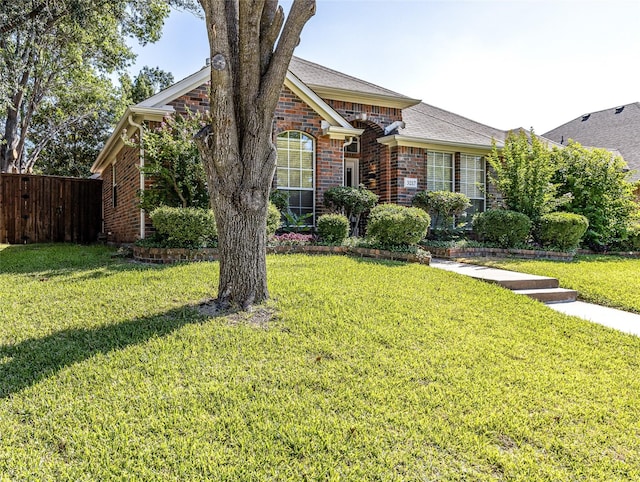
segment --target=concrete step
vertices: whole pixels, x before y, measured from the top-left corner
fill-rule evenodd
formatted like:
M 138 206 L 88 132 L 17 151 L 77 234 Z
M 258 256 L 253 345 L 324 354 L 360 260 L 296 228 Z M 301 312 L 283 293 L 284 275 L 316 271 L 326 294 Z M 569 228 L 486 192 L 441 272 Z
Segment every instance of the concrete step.
M 529 276 L 518 279 L 510 278 L 504 278 L 490 279 L 484 278 L 485 281 L 497 284 L 505 288 L 512 290 L 533 290 L 556 289 L 559 287 L 559 283 L 558 279 L 548 277 L 528 275 Z
M 562 288 L 548 288 L 544 289 L 527 289 L 513 290 L 514 293 L 524 295 L 542 302 L 546 304 L 570 302 L 576 301 L 578 295 L 578 291 Z

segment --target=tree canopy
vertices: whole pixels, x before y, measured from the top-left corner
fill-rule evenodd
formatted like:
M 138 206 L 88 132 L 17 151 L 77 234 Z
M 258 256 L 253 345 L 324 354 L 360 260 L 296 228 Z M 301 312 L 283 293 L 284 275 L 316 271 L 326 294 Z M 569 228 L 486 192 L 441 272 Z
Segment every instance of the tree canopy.
M 1 2 L 0 10 L 0 172 L 14 171 L 25 172 L 32 170 L 41 150 L 35 143 L 44 136 L 34 136 L 32 129 L 35 124 L 43 125 L 45 113 L 54 106 L 68 102 L 70 83 L 76 89 L 81 84 L 95 89 L 88 95 L 100 105 L 88 101 L 87 110 L 109 108 L 104 102 L 97 102 L 100 95 L 95 88 L 104 83 L 108 74 L 123 70 L 135 56 L 125 40 L 134 36 L 140 43 L 154 42 L 160 38 L 163 23 L 172 6 L 195 9 L 195 3 L 189 0 L 42 0 L 30 2 Z M 60 108 L 48 122 L 49 135 L 62 129 L 64 125 L 83 121 L 89 113 L 74 109 L 66 113 Z

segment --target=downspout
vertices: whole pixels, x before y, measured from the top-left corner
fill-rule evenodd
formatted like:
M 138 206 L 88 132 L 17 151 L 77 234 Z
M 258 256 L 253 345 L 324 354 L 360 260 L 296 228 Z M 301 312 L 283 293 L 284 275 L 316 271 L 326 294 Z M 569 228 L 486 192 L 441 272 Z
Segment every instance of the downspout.
M 140 173 L 139 177 L 140 181 L 140 192 L 143 193 L 145 185 L 145 180 L 143 171 L 144 165 L 144 157 L 143 134 L 143 126 L 141 123 L 137 123 L 133 121 L 133 114 L 128 115 L 128 123 L 133 127 L 139 129 L 139 143 L 140 149 L 139 153 L 140 169 Z M 145 239 L 145 222 L 146 222 L 144 209 L 140 207 L 140 239 Z

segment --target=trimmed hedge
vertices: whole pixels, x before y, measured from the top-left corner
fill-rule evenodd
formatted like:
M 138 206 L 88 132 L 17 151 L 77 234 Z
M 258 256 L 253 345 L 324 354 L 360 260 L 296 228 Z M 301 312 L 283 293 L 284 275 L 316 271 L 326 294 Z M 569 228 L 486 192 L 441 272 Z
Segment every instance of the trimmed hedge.
M 267 215 L 266 225 L 267 235 L 270 236 L 275 234 L 280 227 L 282 223 L 282 216 L 280 211 L 276 205 L 271 201 L 269 201 Z
M 317 225 L 318 234 L 323 241 L 334 244 L 340 244 L 348 237 L 350 225 L 348 218 L 346 216 L 339 214 L 324 214 L 318 218 Z
M 540 220 L 539 235 L 539 239 L 543 246 L 553 246 L 565 250 L 569 250 L 577 248 L 589 225 L 588 219 L 584 216 L 578 214 L 562 212 L 554 212 L 542 216 Z
M 504 248 L 510 248 L 526 242 L 531 230 L 532 223 L 529 217 L 524 214 L 514 211 L 499 209 L 492 209 L 475 215 L 473 219 L 473 229 L 479 240 L 496 243 Z
M 428 214 L 421 209 L 413 207 L 406 207 L 394 204 L 381 204 L 372 209 L 369 216 L 367 226 L 367 236 L 373 238 L 379 243 L 384 246 L 392 246 L 415 245 L 426 236 L 430 223 L 430 218 Z
M 217 237 L 217 232 L 214 214 L 210 209 L 194 208 L 182 208 L 162 206 L 157 208 L 149 214 L 157 234 L 168 247 L 200 248 L 214 244 Z

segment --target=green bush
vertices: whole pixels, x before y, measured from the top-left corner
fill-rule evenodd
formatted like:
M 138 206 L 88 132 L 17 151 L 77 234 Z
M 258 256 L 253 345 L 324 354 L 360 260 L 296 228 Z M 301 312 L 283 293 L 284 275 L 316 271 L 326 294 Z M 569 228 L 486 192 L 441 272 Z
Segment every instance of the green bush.
M 473 219 L 473 230 L 480 240 L 495 243 L 504 248 L 512 247 L 526 242 L 530 232 L 532 224 L 530 218 L 524 214 L 510 210 L 492 209 L 475 215 Z
M 211 210 L 199 208 L 179 208 L 162 206 L 152 211 L 150 215 L 152 222 L 158 236 L 167 247 L 196 248 L 210 246 L 215 243 L 217 232 L 214 214 Z
M 633 224 L 627 228 L 626 234 L 626 238 L 622 245 L 622 250 L 640 251 L 640 224 Z
M 277 206 L 272 202 L 270 201 L 268 205 L 267 220 L 267 235 L 270 236 L 275 234 L 282 224 L 281 219 L 281 213 Z
M 323 241 L 334 244 L 340 244 L 349 236 L 349 221 L 346 216 L 339 214 L 324 214 L 318 218 L 317 225 L 318 234 Z
M 564 250 L 568 250 L 577 248 L 589 225 L 587 218 L 581 215 L 572 213 L 556 212 L 543 215 L 540 221 L 539 234 L 539 238 L 543 246 L 553 246 Z
M 406 207 L 394 204 L 382 204 L 373 208 L 370 213 L 367 225 L 367 236 L 374 239 L 383 246 L 394 246 L 413 245 L 417 243 L 426 236 L 430 223 L 430 218 L 428 214 L 421 209 L 413 207 Z
M 447 237 L 452 234 L 455 230 L 454 224 L 455 216 L 461 216 L 471 205 L 470 200 L 466 194 L 447 191 L 423 191 L 417 193 L 412 202 L 413 206 L 417 207 L 424 210 L 430 215 L 432 222 L 432 236 L 434 230 L 438 230 L 443 237 Z
M 358 228 L 361 215 L 366 211 L 374 207 L 380 197 L 368 190 L 361 185 L 360 187 L 336 186 L 328 189 L 324 194 L 324 205 L 334 212 L 345 215 L 351 221 L 351 236 L 358 236 Z

